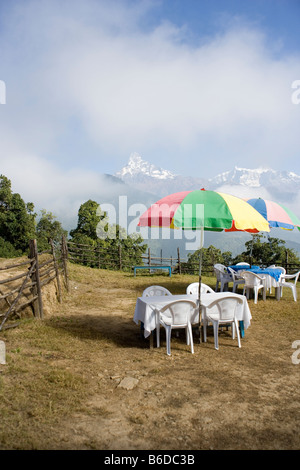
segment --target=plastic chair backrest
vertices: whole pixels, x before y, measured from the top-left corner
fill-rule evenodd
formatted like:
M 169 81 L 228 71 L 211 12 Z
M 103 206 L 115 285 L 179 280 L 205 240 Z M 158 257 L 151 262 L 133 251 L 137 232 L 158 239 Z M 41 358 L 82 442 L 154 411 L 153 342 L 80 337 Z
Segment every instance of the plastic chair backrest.
M 246 262 L 240 262 L 235 265 L 243 265 L 250 266 L 250 264 Z
M 160 311 L 163 321 L 173 326 L 180 325 L 186 325 L 190 322 L 192 317 L 195 313 L 196 308 L 198 310 L 196 303 L 190 300 L 177 300 L 172 302 L 171 302 L 163 307 Z
M 262 284 L 262 278 L 255 273 L 248 271 L 243 271 L 239 274 L 245 279 L 245 286 L 249 287 L 253 287 L 258 286 Z
M 227 271 L 226 266 L 222 264 L 218 263 L 214 265 L 214 268 L 222 273 L 226 273 Z
M 161 286 L 157 286 L 156 285 L 148 287 L 144 290 L 142 296 L 145 297 L 165 295 L 172 295 L 170 291 L 167 289 Z
M 221 281 L 221 277 L 228 272 L 225 266 L 221 264 L 215 264 L 214 266 L 214 270 L 216 277 L 218 281 Z
M 243 299 L 236 297 L 232 296 L 226 296 L 228 297 L 221 298 L 214 301 L 206 307 L 206 312 L 205 314 L 209 319 L 210 315 L 214 317 L 214 319 L 218 316 L 220 321 L 233 321 L 235 318 L 235 313 L 237 305 L 243 303 Z
M 229 267 L 227 268 L 231 275 L 232 275 L 233 279 L 236 279 L 238 276 L 237 272 L 233 269 Z
M 199 284 L 200 283 L 196 282 L 189 285 L 186 290 L 186 294 L 198 295 L 199 288 Z M 209 286 L 203 283 L 201 283 L 201 294 L 204 293 L 212 293 L 214 292 L 212 288 Z
M 272 268 L 281 270 L 282 274 L 285 275 L 286 273 L 286 272 L 285 268 L 279 266 L 273 265 Z

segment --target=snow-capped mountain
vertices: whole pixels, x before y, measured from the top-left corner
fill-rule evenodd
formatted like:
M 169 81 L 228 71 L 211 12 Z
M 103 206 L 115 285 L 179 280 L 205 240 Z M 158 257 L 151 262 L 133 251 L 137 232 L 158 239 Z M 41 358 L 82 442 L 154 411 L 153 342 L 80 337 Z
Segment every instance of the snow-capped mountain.
M 236 167 L 233 170 L 222 173 L 209 180 L 209 185 L 211 189 L 216 189 L 222 187 L 236 189 L 240 188 L 241 193 L 245 194 L 247 190 L 251 193 L 259 192 L 268 193 L 271 198 L 284 202 L 292 200 L 296 198 L 300 191 L 300 176 L 292 172 L 284 171 L 278 171 L 267 168 L 249 169 Z M 260 194 L 261 196 L 266 197 L 266 194 Z
M 240 184 L 246 186 L 254 187 L 258 187 L 261 185 L 260 180 L 267 174 L 272 174 L 277 173 L 273 170 L 261 168 L 257 169 L 248 169 L 236 167 L 233 170 L 221 173 L 216 176 L 210 180 L 211 183 L 218 186 L 222 184 Z
M 158 167 L 146 161 L 144 161 L 138 153 L 135 152 L 131 154 L 127 165 L 114 175 L 125 181 L 133 180 L 137 177 L 140 178 L 143 176 L 150 177 L 161 180 L 173 179 L 177 176 L 169 171 Z
M 189 176 L 191 177 L 177 175 L 168 170 L 160 168 L 146 161 L 137 153 L 132 153 L 127 164 L 118 172 L 115 175 L 126 183 L 140 190 L 145 190 L 160 197 L 162 197 L 173 192 L 189 189 L 200 189 L 204 187 L 207 189 L 223 191 L 237 196 L 246 198 L 257 197 L 262 197 L 284 203 L 288 202 L 292 203 L 300 198 L 300 176 L 292 172 L 284 171 L 278 171 L 268 168 L 263 168 L 251 169 L 236 167 L 232 170 L 219 174 L 209 180 L 200 176 Z
M 131 154 L 127 165 L 113 175 L 119 178 L 127 184 L 134 187 L 139 190 L 143 190 L 161 197 L 171 193 L 186 190 L 186 188 L 195 189 L 199 189 L 204 186 L 207 187 L 208 180 L 201 178 L 189 177 L 177 175 L 168 170 L 156 166 L 142 159 L 138 153 Z

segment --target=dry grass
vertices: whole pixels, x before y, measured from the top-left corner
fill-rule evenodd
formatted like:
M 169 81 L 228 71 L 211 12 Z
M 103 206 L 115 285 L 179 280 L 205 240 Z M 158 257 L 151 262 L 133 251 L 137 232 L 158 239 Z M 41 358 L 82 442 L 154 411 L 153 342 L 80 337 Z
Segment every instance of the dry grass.
M 48 313 L 43 321 L 25 318 L 20 327 L 0 333 L 0 339 L 6 341 L 7 365 L 0 365 L 0 449 L 190 449 L 298 449 L 300 444 L 299 409 L 299 388 L 300 366 L 291 362 L 293 340 L 300 340 L 300 302 L 294 303 L 290 292 L 285 292 L 279 303 L 271 296 L 255 305 L 251 299 L 249 304 L 253 319 L 239 350 L 227 332 L 220 334 L 220 350 L 215 352 L 212 335 L 206 344 L 196 342 L 194 356 L 182 337 L 172 337 L 172 357 L 166 355 L 164 340 L 161 348 L 150 350 L 148 341 L 141 338 L 139 328 L 132 320 L 136 299 L 148 285 L 157 284 L 165 286 L 174 294 L 185 292 L 186 286 L 196 280 L 195 276 L 137 274 L 136 278 L 126 273 L 98 270 L 70 265 L 71 288 L 61 305 L 53 302 L 53 297 L 49 296 Z M 117 386 L 125 376 L 138 378 L 137 386 L 132 390 L 125 390 Z M 203 278 L 204 282 L 214 287 L 215 278 Z

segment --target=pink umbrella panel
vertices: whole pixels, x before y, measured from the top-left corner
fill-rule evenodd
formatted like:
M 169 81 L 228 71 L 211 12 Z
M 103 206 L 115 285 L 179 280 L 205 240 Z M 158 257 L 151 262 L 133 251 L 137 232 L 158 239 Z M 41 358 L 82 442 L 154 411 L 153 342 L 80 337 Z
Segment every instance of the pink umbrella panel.
M 248 204 L 249 204 L 259 212 L 268 222 L 271 228 L 279 227 L 288 230 L 292 230 L 297 227 L 300 232 L 300 220 L 291 210 L 280 203 L 261 198 L 252 198 L 247 200 Z

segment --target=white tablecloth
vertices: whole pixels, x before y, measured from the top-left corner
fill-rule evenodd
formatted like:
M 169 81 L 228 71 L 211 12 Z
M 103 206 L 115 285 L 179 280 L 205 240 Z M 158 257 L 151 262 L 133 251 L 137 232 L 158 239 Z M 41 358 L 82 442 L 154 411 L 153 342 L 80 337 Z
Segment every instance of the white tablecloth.
M 192 300 L 197 301 L 198 296 L 192 295 L 183 295 L 141 297 L 138 298 L 136 303 L 133 321 L 137 324 L 142 321 L 144 325 L 144 338 L 148 337 L 152 331 L 156 328 L 156 314 L 155 312 L 156 308 L 161 308 L 165 305 L 175 300 Z M 218 292 L 216 293 L 211 293 L 201 294 L 202 313 L 205 313 L 205 309 L 210 303 L 219 298 L 223 298 L 227 296 L 235 296 L 240 297 L 243 301 L 242 305 L 238 305 L 236 315 L 238 321 L 244 321 L 244 329 L 248 328 L 252 317 L 247 300 L 245 296 L 228 292 Z M 198 321 L 195 317 L 195 322 Z
M 275 290 L 275 295 L 278 301 L 280 298 L 279 281 L 278 281 L 272 276 L 268 274 L 264 273 L 258 273 L 259 276 L 265 278 L 263 282 L 264 282 L 265 287 L 266 291 L 272 292 L 272 289 L 274 286 Z
M 260 276 L 265 277 L 265 286 L 267 290 L 269 290 L 273 287 L 275 287 L 275 288 L 279 287 L 279 282 L 273 277 L 267 274 L 259 274 Z
M 265 277 L 265 282 L 264 282 L 266 290 L 272 291 L 271 290 L 273 286 L 276 289 L 280 288 L 279 287 L 279 282 L 281 278 L 282 275 L 279 268 L 259 268 L 259 266 L 252 266 L 252 268 L 248 267 L 246 268 L 240 265 L 233 265 L 229 267 L 231 268 L 238 272 L 238 273 L 244 270 L 256 273 L 258 275 L 261 277 Z M 277 290 L 276 294 L 279 295 L 279 290 Z

